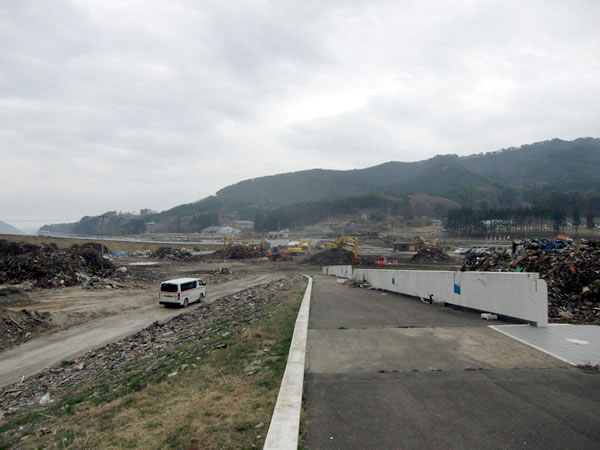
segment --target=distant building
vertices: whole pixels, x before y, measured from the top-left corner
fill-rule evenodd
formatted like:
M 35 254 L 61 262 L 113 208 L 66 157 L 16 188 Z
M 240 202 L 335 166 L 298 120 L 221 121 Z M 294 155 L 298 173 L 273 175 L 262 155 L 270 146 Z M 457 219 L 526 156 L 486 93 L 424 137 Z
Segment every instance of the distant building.
M 284 230 L 276 231 L 269 231 L 268 234 L 268 238 L 271 239 L 288 239 L 289 237 L 289 229 L 282 229 Z
M 238 234 L 242 231 L 228 226 L 224 226 L 226 227 L 222 227 L 217 230 L 216 234 L 223 235 L 233 236 Z
M 236 220 L 232 223 L 236 226 L 241 229 L 253 229 L 254 227 L 254 223 L 253 221 L 243 220 Z

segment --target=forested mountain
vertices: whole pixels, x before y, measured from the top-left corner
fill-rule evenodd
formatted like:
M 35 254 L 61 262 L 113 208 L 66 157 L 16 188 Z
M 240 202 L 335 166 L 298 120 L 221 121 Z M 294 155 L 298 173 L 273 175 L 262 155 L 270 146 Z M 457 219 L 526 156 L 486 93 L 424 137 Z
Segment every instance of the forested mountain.
M 1 221 L 0 222 L 0 234 L 23 234 L 23 232 L 15 227 L 5 222 Z
M 181 205 L 154 215 L 143 217 L 145 222 L 169 223 L 169 230 L 194 231 L 219 221 L 224 216 L 234 216 L 263 223 L 265 227 L 272 225 L 275 217 L 287 217 L 286 223 L 292 221 L 297 225 L 314 223 L 328 215 L 356 213 L 362 209 L 385 208 L 399 209 L 401 205 L 407 205 L 407 195 L 419 193 L 442 199 L 463 207 L 489 208 L 493 207 L 512 208 L 530 205 L 545 207 L 559 198 L 564 206 L 573 208 L 576 203 L 581 211 L 595 208 L 596 197 L 600 190 L 600 138 L 581 138 L 573 141 L 552 140 L 486 153 L 462 157 L 455 155 L 440 155 L 423 161 L 406 163 L 393 161 L 368 168 L 344 171 L 316 169 L 268 176 L 242 181 L 219 190 L 215 195 L 193 203 Z M 133 226 L 121 217 L 113 228 L 115 233 L 143 229 L 138 218 Z M 444 208 L 438 208 L 440 217 L 444 212 Z M 72 224 L 79 231 L 86 228 Z

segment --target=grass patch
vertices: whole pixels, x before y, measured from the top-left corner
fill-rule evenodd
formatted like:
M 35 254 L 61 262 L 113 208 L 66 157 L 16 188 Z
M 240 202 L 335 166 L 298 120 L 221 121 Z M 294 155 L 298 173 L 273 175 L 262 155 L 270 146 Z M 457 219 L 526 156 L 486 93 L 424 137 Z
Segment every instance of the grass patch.
M 286 363 L 296 318 L 306 286 L 304 279 L 291 282 L 288 290 L 279 291 L 260 311 L 252 326 L 223 337 L 223 333 L 208 332 L 201 338 L 174 344 L 149 358 L 134 362 L 118 370 L 109 371 L 93 384 L 79 386 L 51 406 L 0 422 L 0 448 L 46 447 L 71 448 L 107 447 L 118 448 L 240 448 L 261 447 L 264 442 Z M 227 330 L 229 325 L 226 321 L 206 325 L 213 331 Z M 227 343 L 227 348 L 215 349 L 221 343 Z

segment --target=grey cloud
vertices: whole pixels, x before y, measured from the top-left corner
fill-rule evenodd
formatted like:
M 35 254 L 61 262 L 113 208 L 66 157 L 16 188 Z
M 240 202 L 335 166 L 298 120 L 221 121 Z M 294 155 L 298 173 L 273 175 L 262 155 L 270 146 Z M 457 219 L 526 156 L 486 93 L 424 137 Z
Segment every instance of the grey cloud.
M 63 214 L 70 217 L 113 209 L 166 208 L 211 194 L 223 186 L 250 177 L 314 167 L 348 168 L 369 166 L 389 160 L 413 160 L 448 152 L 463 154 L 491 150 L 554 137 L 569 138 L 600 134 L 595 119 L 600 111 L 600 32 L 596 24 L 600 6 L 595 1 L 461 1 L 457 2 L 337 1 L 228 2 L 179 0 L 167 2 L 84 0 L 41 2 L 26 0 L 0 3 L 0 153 L 2 157 L 0 203 L 8 216 Z

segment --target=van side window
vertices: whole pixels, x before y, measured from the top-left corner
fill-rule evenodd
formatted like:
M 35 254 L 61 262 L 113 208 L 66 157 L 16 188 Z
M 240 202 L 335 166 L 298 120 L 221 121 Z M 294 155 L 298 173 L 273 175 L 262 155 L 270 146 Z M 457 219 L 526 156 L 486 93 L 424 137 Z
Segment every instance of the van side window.
M 190 282 L 184 283 L 181 284 L 181 292 L 196 288 L 195 287 L 196 283 L 195 281 L 194 281 Z

